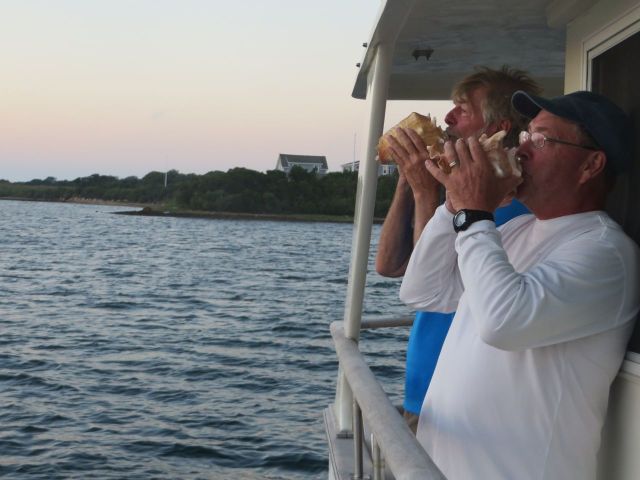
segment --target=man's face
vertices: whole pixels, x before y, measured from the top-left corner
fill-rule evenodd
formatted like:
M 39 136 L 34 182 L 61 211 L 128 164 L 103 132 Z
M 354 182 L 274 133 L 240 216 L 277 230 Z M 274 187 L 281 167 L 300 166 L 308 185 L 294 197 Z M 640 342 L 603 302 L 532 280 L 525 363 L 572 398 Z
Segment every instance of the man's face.
M 480 87 L 471 91 L 465 100 L 466 101 L 454 102 L 455 106 L 445 117 L 445 121 L 448 126 L 446 130 L 447 134 L 451 137 L 465 139 L 471 136 L 478 136 L 483 132 L 485 125 L 482 109 L 482 105 L 486 97 L 486 88 Z
M 580 166 L 584 161 L 589 151 L 577 147 L 546 141 L 543 147 L 535 148 L 530 140 L 517 148 L 516 155 L 520 156 L 523 173 L 523 182 L 518 188 L 516 197 L 530 209 L 537 217 L 542 219 L 555 217 L 562 213 L 571 199 L 575 198 L 580 182 Z M 539 132 L 548 137 L 575 143 L 580 143 L 578 129 L 573 123 L 542 110 L 530 123 L 529 132 Z

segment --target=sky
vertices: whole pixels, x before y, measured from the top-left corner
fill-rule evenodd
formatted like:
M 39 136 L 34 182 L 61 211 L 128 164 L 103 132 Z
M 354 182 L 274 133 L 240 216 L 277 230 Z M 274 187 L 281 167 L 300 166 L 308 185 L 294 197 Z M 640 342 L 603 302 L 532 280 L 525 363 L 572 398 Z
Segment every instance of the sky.
M 187 174 L 242 167 L 263 171 L 275 168 L 278 153 L 326 156 L 331 171 L 340 171 L 340 165 L 361 158 L 366 136 L 366 101 L 350 98 L 359 63 L 381 4 L 376 0 L 325 0 L 318 2 L 299 0 L 247 0 L 234 2 L 215 0 L 0 0 L 0 15 L 3 20 L 0 55 L 0 179 L 23 181 L 40 178 L 72 179 L 96 173 L 124 177 L 174 169 Z M 449 106 L 447 102 L 389 102 L 385 125 L 389 127 L 412 111 L 431 112 L 441 120 Z

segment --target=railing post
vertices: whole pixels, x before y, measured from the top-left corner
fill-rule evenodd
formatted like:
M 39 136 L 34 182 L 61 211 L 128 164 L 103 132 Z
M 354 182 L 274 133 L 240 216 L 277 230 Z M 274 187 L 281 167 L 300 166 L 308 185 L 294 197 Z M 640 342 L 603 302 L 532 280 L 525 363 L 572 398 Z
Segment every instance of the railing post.
M 364 432 L 362 412 L 356 400 L 354 398 L 353 405 L 353 419 L 354 423 L 353 428 L 354 436 L 353 434 L 354 444 L 354 472 L 352 476 L 352 480 L 363 480 L 363 454 Z
M 387 96 L 394 47 L 395 43 L 379 44 L 376 50 L 376 58 L 370 85 L 368 98 L 370 111 L 366 154 L 359 167 L 350 268 L 344 316 L 345 333 L 348 338 L 358 341 L 359 337 L 364 294 L 375 203 L 378 163 L 376 159 L 377 142 L 383 131 Z M 339 369 L 334 413 L 338 423 L 339 432 L 346 433 L 352 424 L 352 392 L 341 371 Z
M 373 480 L 385 480 L 385 466 L 383 457 L 379 446 L 373 434 L 371 434 L 372 453 L 373 473 Z

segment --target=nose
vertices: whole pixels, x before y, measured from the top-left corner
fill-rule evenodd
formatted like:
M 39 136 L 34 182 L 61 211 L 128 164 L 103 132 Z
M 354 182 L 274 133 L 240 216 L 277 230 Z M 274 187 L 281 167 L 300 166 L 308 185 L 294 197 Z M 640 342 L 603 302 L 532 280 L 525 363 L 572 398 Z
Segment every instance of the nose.
M 445 117 L 444 122 L 449 126 L 454 126 L 457 122 L 455 116 L 455 112 L 456 108 L 450 110 Z
M 515 157 L 521 162 L 525 161 L 527 160 L 529 156 L 526 151 L 528 151 L 527 146 L 530 142 L 526 142 L 521 145 L 517 147 L 515 153 Z

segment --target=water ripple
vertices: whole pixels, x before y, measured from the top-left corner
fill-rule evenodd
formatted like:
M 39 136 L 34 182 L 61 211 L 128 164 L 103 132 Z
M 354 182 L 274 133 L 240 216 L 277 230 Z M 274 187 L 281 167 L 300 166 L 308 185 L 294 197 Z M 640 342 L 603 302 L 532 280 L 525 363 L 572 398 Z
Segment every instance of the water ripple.
M 333 400 L 337 362 L 328 328 L 329 322 L 342 318 L 352 230 L 351 225 L 112 216 L 113 207 L 3 201 L 0 273 L 0 424 L 0 477 L 39 479 L 177 479 L 290 479 L 327 478 L 327 455 L 320 411 Z M 402 390 L 403 360 L 407 331 L 364 333 L 361 345 L 396 401 Z M 407 315 L 397 299 L 397 282 L 370 275 L 365 317 Z

